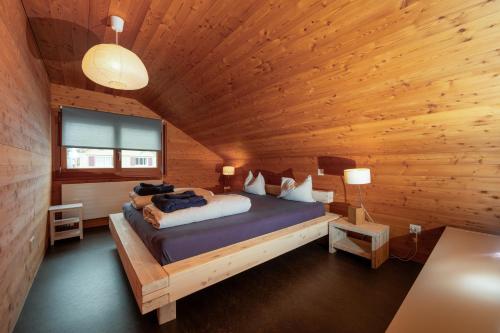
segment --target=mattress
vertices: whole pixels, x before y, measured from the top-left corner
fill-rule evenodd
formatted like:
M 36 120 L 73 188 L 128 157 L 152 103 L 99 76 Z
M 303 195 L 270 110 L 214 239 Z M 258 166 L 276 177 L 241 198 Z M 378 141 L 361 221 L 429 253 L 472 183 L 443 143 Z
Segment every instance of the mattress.
M 310 203 L 283 200 L 269 195 L 262 196 L 241 192 L 240 194 L 251 199 L 252 207 L 248 212 L 165 229 L 158 230 L 145 221 L 141 210 L 137 210 L 129 202 L 123 206 L 124 216 L 152 254 L 161 265 L 167 264 L 194 256 L 282 229 L 318 217 L 323 216 L 325 212 L 323 204 L 318 202 Z

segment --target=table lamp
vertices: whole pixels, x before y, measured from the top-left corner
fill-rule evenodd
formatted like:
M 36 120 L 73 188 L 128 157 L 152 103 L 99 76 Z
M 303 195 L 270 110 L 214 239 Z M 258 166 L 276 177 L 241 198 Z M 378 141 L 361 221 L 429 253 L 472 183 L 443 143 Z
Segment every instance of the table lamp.
M 361 190 L 361 185 L 367 184 L 371 183 L 371 178 L 370 169 L 366 168 L 356 168 L 352 169 L 348 169 L 344 170 L 344 180 L 346 184 L 351 185 L 357 185 L 358 189 L 358 201 L 356 206 L 349 205 L 348 210 L 348 221 L 352 223 L 357 224 L 365 223 L 365 212 L 370 220 L 372 220 L 365 208 L 362 201 Z
M 227 184 L 228 182 L 229 177 L 234 175 L 235 173 L 235 168 L 232 166 L 223 166 L 222 171 L 222 173 L 224 177 L 224 191 L 229 191 L 231 188 L 231 186 Z

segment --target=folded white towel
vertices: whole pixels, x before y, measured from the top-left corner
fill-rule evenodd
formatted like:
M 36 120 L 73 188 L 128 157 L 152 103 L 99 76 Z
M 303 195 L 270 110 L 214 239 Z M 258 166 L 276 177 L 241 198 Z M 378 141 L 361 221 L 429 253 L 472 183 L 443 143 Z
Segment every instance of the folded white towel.
M 207 203 L 205 206 L 182 209 L 169 213 L 164 213 L 152 204 L 145 206 L 143 210 L 143 214 L 146 221 L 150 223 L 156 228 L 160 229 L 164 228 L 177 226 L 226 216 L 247 212 L 251 207 L 251 202 L 249 198 L 244 196 L 233 194 L 228 194 L 226 195 L 216 195 L 207 198 Z

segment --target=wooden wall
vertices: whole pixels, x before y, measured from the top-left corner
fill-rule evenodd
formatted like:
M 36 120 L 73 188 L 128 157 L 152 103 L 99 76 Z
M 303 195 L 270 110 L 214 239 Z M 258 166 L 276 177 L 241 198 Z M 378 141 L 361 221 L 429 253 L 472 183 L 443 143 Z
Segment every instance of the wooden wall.
M 165 144 L 166 150 L 164 180 L 179 186 L 193 186 L 209 188 L 213 188 L 219 185 L 220 169 L 222 158 L 194 140 L 169 122 L 165 120 Z M 65 105 L 129 115 L 160 119 L 160 116 L 133 99 L 54 84 L 51 84 L 51 102 L 53 127 L 57 128 L 59 105 Z M 86 176 L 59 176 L 59 157 L 56 152 L 53 156 L 53 174 L 54 178 L 52 199 L 53 203 L 59 203 L 61 199 L 61 183 L 74 183 L 104 181 L 119 181 L 135 179 L 130 177 L 101 176 L 93 174 Z M 60 148 L 57 137 L 59 133 L 53 129 L 53 151 L 57 152 Z M 157 180 L 161 175 L 151 177 Z M 140 180 L 145 177 L 135 177 Z
M 1 43 L 0 60 L 0 116 L 1 120 L 0 143 L 0 320 L 0 332 L 11 332 L 15 324 L 42 259 L 45 251 L 47 213 L 50 197 L 50 126 L 49 87 L 47 75 L 39 55 L 21 3 L 15 0 L 0 1 L 0 39 Z
M 369 156 L 341 155 L 351 157 L 358 167 L 369 167 L 372 172 L 372 184 L 362 187 L 362 194 L 367 208 L 376 222 L 391 225 L 391 253 L 402 257 L 413 252 L 414 244 L 408 233 L 409 223 L 421 224 L 424 229 L 419 241 L 419 250 L 415 260 L 421 262 L 426 261 L 445 225 L 490 233 L 499 234 L 498 219 L 498 201 L 500 181 L 498 177 L 498 157 L 480 153 L 472 154 L 429 154 L 381 155 Z M 313 155 L 278 158 L 257 158 L 250 160 L 228 160 L 226 164 L 235 165 L 237 169 L 232 184 L 234 188 L 241 188 L 243 180 L 249 170 L 263 172 L 268 183 L 279 184 L 281 176 L 294 177 L 300 180 L 311 174 L 315 188 L 334 190 L 336 194 L 335 203 L 331 208 L 334 212 L 346 214 L 347 203 L 357 201 L 356 187 L 345 186 L 341 177 L 336 173 L 338 164 L 337 157 L 318 157 Z M 325 176 L 317 176 L 317 167 L 325 169 Z
M 217 191 L 221 183 L 222 158 L 198 142 L 178 128 L 169 122 L 167 122 L 166 131 L 166 175 L 164 175 L 164 180 L 180 187 L 200 187 L 210 189 Z

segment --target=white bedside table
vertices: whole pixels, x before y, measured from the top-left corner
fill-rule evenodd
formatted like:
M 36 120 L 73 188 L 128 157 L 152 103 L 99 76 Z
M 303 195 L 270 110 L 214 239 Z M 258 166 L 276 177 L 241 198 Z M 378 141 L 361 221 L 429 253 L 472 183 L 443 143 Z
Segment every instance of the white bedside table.
M 67 204 L 52 206 L 49 207 L 50 219 L 50 238 L 51 246 L 53 246 L 56 239 L 57 240 L 64 239 L 74 237 L 80 237 L 80 239 L 83 239 L 83 203 L 75 203 L 73 204 Z M 75 215 L 79 215 L 78 216 L 66 218 L 58 219 L 55 218 L 55 214 L 58 213 L 68 212 L 69 211 L 75 211 Z M 62 231 L 56 231 L 56 226 L 69 225 L 73 224 L 78 224 L 78 228 L 70 229 Z
M 387 260 L 389 256 L 389 226 L 375 223 L 365 223 L 356 225 L 348 222 L 346 218 L 342 218 L 337 220 L 329 222 L 329 253 L 335 253 L 337 249 L 341 250 L 361 256 L 371 260 L 371 264 L 372 268 L 377 268 Z M 346 236 L 348 231 L 371 237 L 371 241 L 366 241 Z

